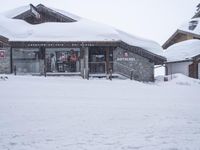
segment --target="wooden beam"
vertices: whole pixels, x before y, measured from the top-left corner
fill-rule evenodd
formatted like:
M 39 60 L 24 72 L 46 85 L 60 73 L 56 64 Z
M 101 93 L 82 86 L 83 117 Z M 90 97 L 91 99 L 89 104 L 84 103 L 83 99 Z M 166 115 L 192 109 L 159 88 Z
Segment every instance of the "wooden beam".
M 105 47 L 106 55 L 106 72 L 108 75 L 110 66 L 109 57 L 109 47 Z

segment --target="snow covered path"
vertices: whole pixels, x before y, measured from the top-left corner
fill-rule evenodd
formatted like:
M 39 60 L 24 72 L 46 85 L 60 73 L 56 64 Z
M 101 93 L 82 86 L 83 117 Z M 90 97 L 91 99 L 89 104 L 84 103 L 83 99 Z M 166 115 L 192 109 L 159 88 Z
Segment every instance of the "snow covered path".
M 112 81 L 102 80 L 84 80 L 76 78 L 53 77 L 43 78 L 45 77 L 9 76 L 9 80 L 5 81 L 0 81 L 0 150 L 162 150 L 200 150 L 200 80 L 195 80 L 182 76 L 178 76 L 178 78 L 166 83 L 162 82 L 158 82 L 154 84 L 146 84 L 127 80 L 116 80 Z

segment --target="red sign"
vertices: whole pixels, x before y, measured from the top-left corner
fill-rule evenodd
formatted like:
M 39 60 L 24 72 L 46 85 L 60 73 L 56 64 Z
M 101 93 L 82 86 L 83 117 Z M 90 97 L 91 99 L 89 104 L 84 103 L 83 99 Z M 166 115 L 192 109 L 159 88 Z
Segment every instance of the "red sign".
M 128 52 L 125 52 L 124 54 L 124 58 L 125 56 L 126 58 L 129 56 Z
M 5 50 L 0 50 L 0 58 L 5 58 Z

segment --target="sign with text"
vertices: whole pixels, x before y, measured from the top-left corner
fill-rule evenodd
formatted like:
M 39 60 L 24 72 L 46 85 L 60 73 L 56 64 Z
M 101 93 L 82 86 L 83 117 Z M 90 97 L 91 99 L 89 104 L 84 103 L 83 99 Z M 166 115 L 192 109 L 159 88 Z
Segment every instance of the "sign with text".
M 122 58 L 117 58 L 117 61 L 136 61 L 135 58 L 128 58 L 120 57 Z
M 0 50 L 0 58 L 5 58 L 5 50 Z
M 135 61 L 137 60 L 133 57 L 129 56 L 129 53 L 127 52 L 122 53 L 124 54 L 120 53 L 118 54 L 123 56 L 119 56 L 117 59 L 117 61 Z
M 95 46 L 95 44 L 89 43 L 31 43 L 26 46 L 31 47 L 90 47 Z

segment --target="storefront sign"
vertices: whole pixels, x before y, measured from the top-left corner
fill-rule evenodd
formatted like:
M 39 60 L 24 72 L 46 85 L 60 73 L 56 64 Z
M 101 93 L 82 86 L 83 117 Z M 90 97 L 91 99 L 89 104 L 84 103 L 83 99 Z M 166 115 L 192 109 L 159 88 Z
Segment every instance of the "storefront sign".
M 127 58 L 123 57 L 121 58 L 117 58 L 117 61 L 136 61 L 135 58 Z
M 31 47 L 88 47 L 95 46 L 95 44 L 89 43 L 31 43 L 26 46 Z
M 33 43 L 35 44 L 28 44 L 28 47 L 63 47 L 64 45 L 65 44 L 55 43 L 56 44 L 48 43 L 35 43 L 37 44 Z
M 123 55 L 122 57 L 119 57 L 117 58 L 117 61 L 136 61 L 136 59 L 132 57 L 129 57 L 129 53 L 128 52 L 125 52 L 122 54 L 121 55 Z M 120 54 L 119 55 L 120 55 Z
M 0 58 L 5 58 L 5 50 L 0 50 Z

